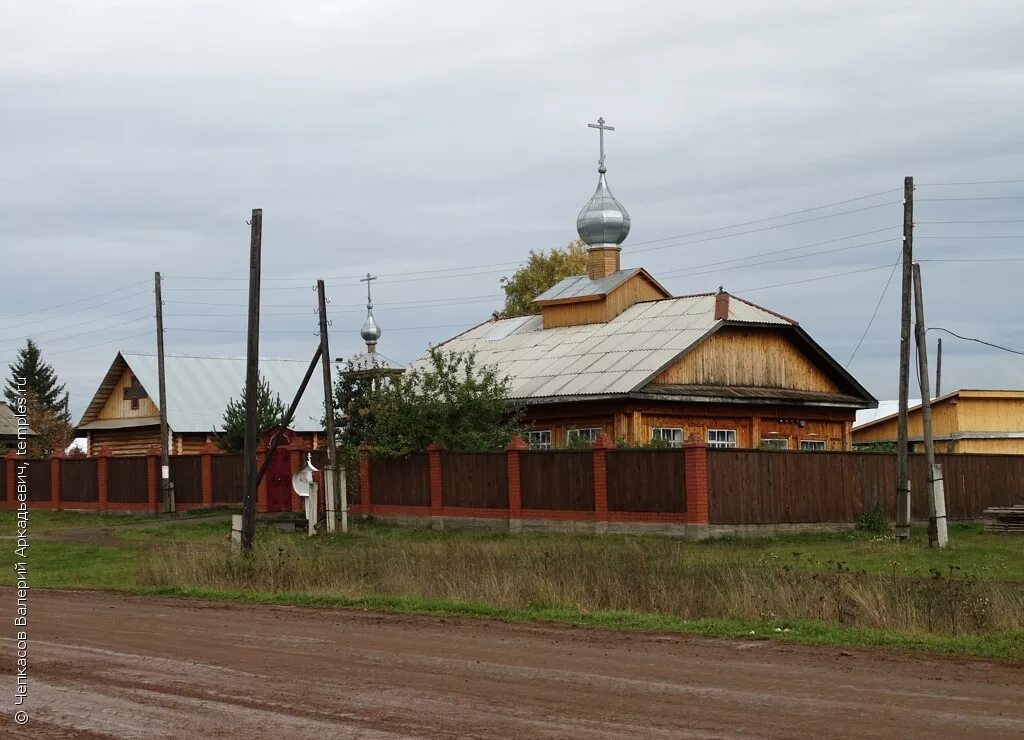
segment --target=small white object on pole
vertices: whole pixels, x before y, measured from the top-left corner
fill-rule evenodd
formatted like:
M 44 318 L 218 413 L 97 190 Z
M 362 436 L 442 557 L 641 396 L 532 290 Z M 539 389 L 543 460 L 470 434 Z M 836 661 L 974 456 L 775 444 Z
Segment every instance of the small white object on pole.
M 315 478 L 315 473 L 319 471 L 312 465 L 311 455 L 307 453 L 307 459 L 303 467 L 296 471 L 292 478 L 292 486 L 297 495 L 305 499 L 305 510 L 308 522 L 308 536 L 314 536 L 318 512 L 317 492 L 318 488 Z

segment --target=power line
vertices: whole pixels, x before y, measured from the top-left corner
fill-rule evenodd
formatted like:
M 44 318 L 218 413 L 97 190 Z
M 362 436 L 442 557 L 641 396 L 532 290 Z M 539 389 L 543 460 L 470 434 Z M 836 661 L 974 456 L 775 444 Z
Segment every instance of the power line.
M 54 352 L 49 352 L 48 355 L 53 355 L 79 351 L 96 347 L 125 341 L 155 334 L 154 330 L 150 330 L 139 334 L 127 337 L 121 337 L 103 342 L 76 348 L 61 350 Z
M 980 201 L 1003 200 L 1009 200 L 1024 199 L 1024 195 L 1013 195 L 1009 196 L 990 196 L 968 197 L 940 198 L 931 198 L 915 199 L 920 202 L 941 202 L 964 201 Z
M 934 258 L 928 259 L 918 259 L 917 262 L 926 263 L 981 263 L 992 262 L 996 263 L 1001 262 L 1023 262 L 1024 258 L 950 258 L 948 259 Z
M 635 243 L 630 246 L 637 246 L 710 233 L 756 224 L 811 212 L 834 206 L 842 205 L 896 192 L 901 190 L 897 188 L 857 197 L 845 200 L 804 209 L 761 218 L 739 223 L 683 234 Z
M 65 303 L 34 310 L 1 318 L 0 321 L 7 321 L 17 318 L 68 306 L 84 302 L 134 287 L 149 282 L 147 281 L 141 281 L 106 291 L 90 296 Z M 108 303 L 114 302 L 133 296 L 123 296 L 123 297 L 106 302 Z M 96 305 L 108 305 L 105 303 Z M 142 293 L 136 293 L 135 295 L 139 295 Z M 142 291 L 144 293 L 149 291 Z
M 772 230 L 807 223 L 813 222 L 835 217 L 898 204 L 898 202 L 887 202 L 880 204 L 859 208 L 802 220 L 766 226 L 750 230 L 672 244 L 664 245 L 642 249 L 624 248 L 624 250 L 633 253 L 639 253 L 708 242 Z
M 246 329 L 222 329 L 200 328 L 167 327 L 165 331 L 193 332 L 216 333 L 246 333 Z M 448 328 L 453 328 L 466 326 L 466 322 L 443 325 L 401 327 L 389 327 L 388 332 Z M 284 334 L 289 335 L 302 334 L 306 330 L 300 329 L 285 331 L 266 331 L 261 329 L 260 334 Z
M 1024 183 L 1024 179 L 1010 179 L 1006 180 L 995 180 L 981 181 L 959 182 L 922 183 L 917 183 L 917 187 L 931 187 L 954 186 L 992 185 L 993 184 L 1009 184 Z
M 840 252 L 861 248 L 891 243 L 894 239 L 890 238 L 862 244 L 852 245 L 798 255 L 791 256 L 727 267 L 719 267 L 715 269 L 698 272 L 666 273 L 663 277 L 689 277 L 716 273 L 729 270 L 740 269 L 769 264 Z
M 928 328 L 928 331 L 941 331 L 963 340 L 974 342 L 1004 351 L 1015 354 L 1024 356 L 1024 351 L 1020 351 L 982 340 L 976 338 L 964 336 L 947 329 L 940 327 L 933 326 Z
M 882 304 L 894 276 L 897 268 L 900 264 L 902 253 L 902 247 L 900 253 L 893 265 L 892 269 L 885 284 L 881 294 L 864 331 L 856 345 L 845 367 L 849 368 L 866 338 Z
M 712 233 L 789 217 L 898 192 L 898 188 L 860 196 L 831 203 L 742 222 L 635 243 L 625 248 L 627 251 L 639 246 Z M 450 272 L 461 272 L 496 267 L 513 267 L 523 264 L 524 260 L 511 262 L 493 263 L 479 265 L 387 273 L 382 273 L 379 277 L 398 277 L 408 275 L 423 275 Z M 220 278 L 201 276 L 164 275 L 165 278 L 188 280 L 229 281 L 247 281 L 246 277 L 226 277 Z M 819 217 L 770 227 L 776 228 L 819 220 L 889 205 L 887 203 L 860 209 L 855 209 Z M 362 275 L 349 275 L 347 276 L 326 276 L 324 280 L 358 280 Z M 302 276 L 290 278 L 264 278 L 265 281 L 313 280 Z M 720 237 L 738 236 L 743 234 L 733 234 Z M 383 281 L 386 283 L 403 281 Z M 756 233 L 757 230 L 743 233 Z M 493 272 L 502 272 L 506 270 L 496 270 Z M 485 273 L 467 273 L 471 274 L 487 274 Z
M 19 329 L 41 323 L 43 323 L 78 314 L 82 312 L 109 305 L 134 297 L 149 294 L 151 291 L 140 291 L 131 294 L 107 301 L 80 308 L 70 312 L 47 317 L 29 322 L 19 323 L 18 327 Z M 61 304 L 65 306 L 71 304 Z M 70 302 L 73 303 L 82 301 Z M 58 308 L 58 305 L 53 308 Z
M 114 324 L 83 332 L 77 332 L 73 334 L 55 339 L 47 340 L 47 344 L 51 345 L 58 343 L 75 339 L 79 337 L 100 332 L 141 321 L 150 318 L 147 316 L 135 318 Z M 0 348 L 0 351 L 9 351 L 13 349 L 17 349 L 19 345 L 13 345 L 9 347 Z
M 1024 223 L 1024 219 L 1012 219 L 1008 220 L 969 220 L 919 221 L 915 221 L 915 225 L 932 224 L 993 224 L 1016 223 Z
M 134 313 L 143 310 L 151 311 L 152 309 L 147 306 L 139 306 L 132 309 L 128 309 L 117 313 L 88 320 L 73 324 L 46 330 L 37 331 L 30 334 L 19 337 L 3 337 L 4 341 L 14 341 L 37 337 L 41 335 L 74 328 L 92 323 L 122 316 L 128 313 Z M 47 340 L 50 341 L 60 341 L 58 340 Z M 80 334 L 89 332 L 81 332 Z
M 783 283 L 744 289 L 734 291 L 735 294 L 747 293 L 756 291 L 801 284 L 839 277 L 882 269 L 890 268 L 891 264 L 887 264 L 853 270 L 844 272 L 828 274 L 811 278 Z
M 684 268 L 677 268 L 668 272 L 673 273 L 689 270 L 741 262 L 759 257 L 785 253 L 833 243 L 887 231 L 898 227 L 894 225 L 842 237 L 786 248 L 755 253 L 742 257 L 705 263 Z

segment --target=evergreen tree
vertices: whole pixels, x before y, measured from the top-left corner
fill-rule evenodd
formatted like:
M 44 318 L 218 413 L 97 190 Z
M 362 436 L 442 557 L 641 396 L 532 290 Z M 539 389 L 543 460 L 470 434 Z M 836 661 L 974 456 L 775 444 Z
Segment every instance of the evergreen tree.
M 20 392 L 26 392 L 32 396 L 37 409 L 45 409 L 60 419 L 69 422 L 70 416 L 67 410 L 67 395 L 64 384 L 59 384 L 54 368 L 43 361 L 39 347 L 29 338 L 24 349 L 19 350 L 15 362 L 9 366 L 10 376 L 4 390 L 5 398 L 10 405 L 15 405 Z M 33 420 L 30 416 L 29 423 L 33 425 Z M 24 385 L 18 383 L 24 378 Z
M 245 405 L 245 391 L 244 386 L 241 396 L 237 399 L 230 400 L 224 414 L 223 432 L 213 440 L 217 446 L 228 452 L 240 452 L 244 450 L 246 420 Z M 286 408 L 279 394 L 273 394 L 268 381 L 260 375 L 257 391 L 257 434 L 261 437 L 270 429 L 280 425 L 283 421 Z

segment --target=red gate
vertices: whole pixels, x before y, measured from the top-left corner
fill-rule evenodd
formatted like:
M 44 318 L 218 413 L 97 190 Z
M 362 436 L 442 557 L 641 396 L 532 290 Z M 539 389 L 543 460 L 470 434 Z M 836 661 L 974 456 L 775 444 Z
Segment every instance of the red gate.
M 266 474 L 267 484 L 267 512 L 286 512 L 292 510 L 292 490 L 290 462 L 290 443 L 292 434 L 290 430 L 285 430 L 281 433 L 283 438 L 270 461 Z M 264 440 L 268 446 L 277 430 L 269 430 Z

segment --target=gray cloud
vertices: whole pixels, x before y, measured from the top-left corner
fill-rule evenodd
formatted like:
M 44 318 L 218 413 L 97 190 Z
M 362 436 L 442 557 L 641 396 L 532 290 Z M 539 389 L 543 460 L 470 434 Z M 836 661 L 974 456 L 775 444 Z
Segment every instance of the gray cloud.
M 329 277 L 335 355 L 357 352 L 363 294 L 355 277 L 369 270 L 383 275 L 374 288 L 385 353 L 404 362 L 500 305 L 497 267 L 431 276 L 399 273 L 515 262 L 532 249 L 561 245 L 573 237 L 576 211 L 594 190 L 596 143 L 584 124 L 601 113 L 619 129 L 609 137 L 609 181 L 634 218 L 623 262 L 646 265 L 676 292 L 752 289 L 749 298 L 797 319 L 843 363 L 849 358 L 880 296 L 888 268 L 825 279 L 826 275 L 893 263 L 898 251 L 902 176 L 913 173 L 919 182 L 917 254 L 923 259 L 1017 258 L 1022 252 L 1024 224 L 926 224 L 947 220 L 1024 221 L 1024 200 L 940 201 L 935 198 L 1024 195 L 1024 184 L 939 188 L 924 183 L 1023 178 L 1024 8 L 966 3 L 721 3 L 706 8 L 666 2 L 456 3 L 133 2 L 7 4 L 4 13 L 10 31 L 0 52 L 4 168 L 0 172 L 0 247 L 5 268 L 0 311 L 0 362 L 8 363 L 27 334 L 34 333 L 82 408 L 117 349 L 153 351 L 147 293 L 154 269 L 164 272 L 168 352 L 243 355 L 248 209 L 262 206 L 265 218 L 263 354 L 301 358 L 314 348 L 312 277 Z M 1020 262 L 924 262 L 929 320 L 957 331 L 1022 348 Z M 880 398 L 895 394 L 898 287 L 894 282 L 851 369 Z M 1024 385 L 1021 359 L 951 339 L 945 343 L 944 387 Z M 745 228 L 669 240 L 670 248 L 644 251 L 650 240 L 696 232 L 891 189 L 891 193 L 845 207 L 888 206 L 714 241 Z M 890 231 L 806 249 L 804 253 L 889 239 L 887 243 L 754 266 L 693 267 L 885 228 Z M 394 305 L 448 299 L 450 306 Z M 1017 234 L 1021 240 L 972 238 Z

